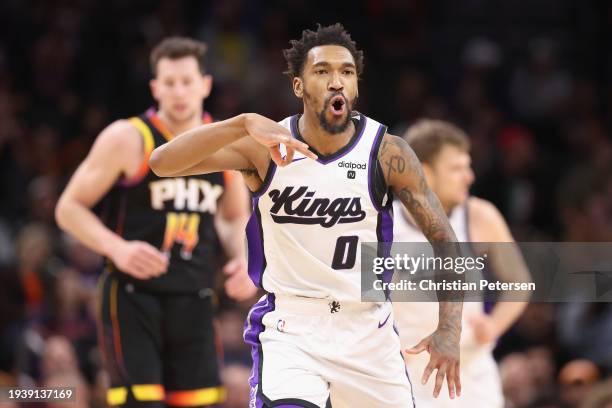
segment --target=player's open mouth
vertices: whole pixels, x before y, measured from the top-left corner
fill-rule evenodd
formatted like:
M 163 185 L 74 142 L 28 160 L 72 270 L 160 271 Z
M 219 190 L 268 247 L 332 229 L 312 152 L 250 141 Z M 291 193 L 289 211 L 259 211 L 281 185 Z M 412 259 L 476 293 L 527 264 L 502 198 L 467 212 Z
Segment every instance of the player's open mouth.
M 339 116 L 344 114 L 346 104 L 344 99 L 342 96 L 338 95 L 339 96 L 334 96 L 330 101 L 330 109 L 333 115 L 335 115 Z

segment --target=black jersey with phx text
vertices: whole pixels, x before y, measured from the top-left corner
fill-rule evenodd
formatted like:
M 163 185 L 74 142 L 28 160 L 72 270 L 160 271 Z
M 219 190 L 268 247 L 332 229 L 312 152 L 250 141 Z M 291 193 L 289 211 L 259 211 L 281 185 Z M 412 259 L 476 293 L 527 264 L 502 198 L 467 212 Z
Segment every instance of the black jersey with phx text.
M 213 286 L 214 273 L 218 265 L 215 261 L 218 257 L 218 240 L 214 226 L 214 217 L 217 211 L 218 202 L 225 189 L 227 173 L 215 173 L 184 177 L 159 178 L 149 169 L 148 162 L 151 153 L 155 147 L 165 143 L 172 136 L 156 115 L 155 110 L 151 109 L 138 117 L 130 118 L 130 122 L 138 129 L 143 141 L 144 154 L 142 163 L 137 174 L 130 179 L 122 179 L 111 190 L 102 204 L 102 217 L 108 227 L 127 240 L 138 240 L 147 242 L 170 256 L 170 261 L 167 273 L 159 277 L 146 280 L 138 280 L 120 271 L 109 262 L 110 270 L 122 279 L 132 282 L 140 288 L 154 291 L 173 292 L 192 292 Z M 203 119 L 204 124 L 210 122 L 210 116 L 206 114 Z

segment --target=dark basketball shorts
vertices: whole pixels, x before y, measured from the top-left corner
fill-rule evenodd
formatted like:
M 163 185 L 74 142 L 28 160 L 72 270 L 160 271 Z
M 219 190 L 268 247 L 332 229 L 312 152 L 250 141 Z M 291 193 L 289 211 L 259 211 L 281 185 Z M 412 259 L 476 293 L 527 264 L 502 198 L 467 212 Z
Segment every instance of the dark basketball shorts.
M 221 384 L 218 370 L 217 343 L 213 326 L 212 290 L 205 290 L 191 294 L 161 294 L 142 291 L 108 272 L 101 277 L 99 285 L 98 336 L 105 366 L 110 376 L 111 386 L 107 395 L 108 406 L 139 407 L 189 407 L 212 406 L 225 400 L 225 391 Z

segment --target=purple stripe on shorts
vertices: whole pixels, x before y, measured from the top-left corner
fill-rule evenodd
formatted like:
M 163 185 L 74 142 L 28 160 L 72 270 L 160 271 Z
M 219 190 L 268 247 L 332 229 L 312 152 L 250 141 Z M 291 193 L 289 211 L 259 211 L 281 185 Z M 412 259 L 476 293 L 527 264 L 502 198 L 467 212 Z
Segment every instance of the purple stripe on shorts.
M 251 403 L 249 407 L 261 408 L 265 405 L 262 398 L 261 379 L 262 375 L 261 371 L 263 362 L 263 353 L 259 336 L 263 332 L 265 328 L 262 321 L 265 314 L 275 310 L 275 294 L 269 293 L 266 297 L 257 303 L 252 307 L 245 323 L 244 339 L 246 344 L 251 345 L 251 354 L 253 362 L 251 374 L 249 382 L 251 392 L 250 399 Z
M 258 207 L 258 198 L 253 198 L 253 211 L 246 227 L 246 233 L 248 248 L 248 273 L 250 278 L 257 287 L 262 287 L 262 278 L 266 263 L 264 251 L 263 236 L 260 215 Z
M 405 367 L 405 373 L 409 383 L 411 392 L 413 407 L 414 408 L 416 407 L 416 403 L 415 400 L 413 387 L 407 367 Z M 398 330 L 394 323 L 393 325 L 393 329 L 397 335 L 399 338 L 400 336 L 399 332 Z M 400 349 L 400 355 L 403 361 L 404 361 L 404 365 L 406 365 L 406 362 L 403 354 Z

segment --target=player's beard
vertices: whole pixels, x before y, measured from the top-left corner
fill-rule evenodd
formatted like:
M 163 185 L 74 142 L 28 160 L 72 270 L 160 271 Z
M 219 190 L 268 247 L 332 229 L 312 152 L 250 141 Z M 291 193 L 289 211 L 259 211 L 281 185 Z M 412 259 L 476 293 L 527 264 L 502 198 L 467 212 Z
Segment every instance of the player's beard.
M 345 131 L 349 125 L 351 112 L 356 98 L 350 101 L 340 92 L 336 92 L 327 97 L 324 102 L 322 110 L 318 114 L 320 125 L 326 132 L 333 135 L 341 133 Z M 326 116 L 326 112 L 329 108 L 331 99 L 338 95 L 342 95 L 345 101 L 346 105 L 346 113 L 344 118 L 338 123 L 332 123 L 328 120 Z M 306 91 L 304 94 L 305 98 L 312 101 L 311 97 Z

